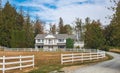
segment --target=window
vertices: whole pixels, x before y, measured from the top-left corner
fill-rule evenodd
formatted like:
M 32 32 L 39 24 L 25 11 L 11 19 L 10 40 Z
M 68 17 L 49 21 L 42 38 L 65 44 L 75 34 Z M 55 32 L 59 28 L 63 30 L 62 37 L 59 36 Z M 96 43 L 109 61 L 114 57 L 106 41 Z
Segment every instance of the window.
M 43 46 L 38 46 L 38 48 L 43 48 Z
M 64 39 L 58 39 L 59 42 L 64 42 Z
M 51 39 L 49 39 L 49 43 L 51 43 Z
M 53 40 L 51 39 L 49 39 L 49 44 L 53 44 Z
M 40 39 L 38 39 L 37 42 L 40 42 Z
M 65 48 L 64 44 L 63 46 L 61 45 L 62 46 L 58 46 L 58 48 Z
M 37 39 L 37 42 L 42 42 L 40 43 L 44 42 L 44 39 Z
M 44 39 L 40 40 L 43 42 L 44 42 Z

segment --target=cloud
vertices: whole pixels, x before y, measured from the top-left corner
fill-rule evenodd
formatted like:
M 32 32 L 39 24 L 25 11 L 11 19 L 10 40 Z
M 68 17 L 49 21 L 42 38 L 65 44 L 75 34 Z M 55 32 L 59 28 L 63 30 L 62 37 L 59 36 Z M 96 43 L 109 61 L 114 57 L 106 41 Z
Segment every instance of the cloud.
M 76 17 L 81 18 L 83 21 L 86 17 L 90 17 L 92 19 L 100 19 L 103 24 L 104 25 L 109 24 L 109 20 L 104 18 L 108 15 L 112 15 L 113 12 L 109 10 L 106 8 L 104 7 L 108 7 L 113 4 L 108 1 L 110 0 L 21 0 L 19 3 L 19 0 L 9 0 L 12 2 L 10 3 L 15 3 L 16 5 L 25 7 L 32 8 L 31 10 L 30 8 L 30 15 L 34 16 L 33 17 L 37 15 L 43 20 L 47 22 L 48 23 L 52 22 L 53 23 L 58 23 L 59 19 L 59 17 L 62 17 L 64 21 L 65 24 L 69 24 L 73 23 Z
M 60 1 L 57 6 L 58 8 L 54 10 L 53 10 L 50 8 L 46 9 L 48 8 L 45 8 L 44 11 L 39 13 L 40 12 L 36 12 L 36 14 L 40 16 L 41 18 L 45 19 L 49 19 L 53 21 L 54 22 L 58 22 L 59 17 L 62 17 L 64 20 L 65 24 L 70 24 L 74 22 L 72 21 L 74 21 L 76 17 L 78 17 L 84 20 L 86 17 L 90 17 L 92 19 L 100 19 L 101 21 L 104 25 L 109 24 L 109 20 L 108 20 L 104 18 L 108 15 L 111 15 L 112 13 L 112 11 L 110 11 L 106 8 L 104 7 L 109 5 L 109 3 L 102 0 L 98 0 L 91 3 L 90 1 L 90 3 L 88 2 L 84 3 L 84 1 L 85 1 L 87 0 L 83 0 L 83 3 L 84 4 L 75 4 L 75 1 L 73 2 L 73 1 L 65 3 L 67 1 Z M 76 1 L 76 2 L 80 2 L 78 1 Z

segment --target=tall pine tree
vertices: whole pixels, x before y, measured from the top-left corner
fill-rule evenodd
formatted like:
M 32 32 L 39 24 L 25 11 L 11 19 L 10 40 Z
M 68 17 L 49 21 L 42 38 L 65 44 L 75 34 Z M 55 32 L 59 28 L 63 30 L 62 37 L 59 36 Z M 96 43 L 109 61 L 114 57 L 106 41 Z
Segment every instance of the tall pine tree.
M 43 34 L 44 32 L 44 28 L 43 23 L 37 16 L 36 19 L 34 26 L 34 30 L 35 36 L 38 34 Z
M 59 29 L 58 33 L 60 34 L 64 34 L 65 33 L 64 30 L 64 25 L 63 20 L 60 16 L 59 23 Z
M 116 47 L 120 47 L 120 1 L 118 1 L 117 6 L 118 7 L 114 7 L 115 11 L 115 14 L 113 14 L 113 17 L 111 21 L 110 26 L 109 24 L 106 28 L 106 34 L 107 32 L 106 38 L 107 44 L 110 46 Z M 110 31 L 110 32 L 109 33 L 109 31 Z
M 16 22 L 17 13 L 15 8 L 11 6 L 9 2 L 8 1 L 5 5 L 5 6 L 2 11 L 3 19 L 3 23 L 5 24 L 2 24 L 2 32 L 4 33 L 0 34 L 3 36 L 1 36 L 3 43 L 2 45 L 7 47 L 11 47 L 10 42 L 11 42 L 11 38 L 13 30 L 17 30 L 18 25 L 17 27 Z
M 2 0 L 0 0 L 0 45 L 3 45 L 2 38 L 2 33 L 3 35 L 2 28 L 3 20 L 2 7 Z
M 25 33 L 25 41 L 26 47 L 33 47 L 35 45 L 33 45 L 34 43 L 34 39 L 33 28 L 30 20 L 29 11 L 28 11 L 25 21 L 24 27 Z
M 83 24 L 81 19 L 77 18 L 76 17 L 75 25 L 75 29 L 77 36 L 77 41 L 83 41 Z

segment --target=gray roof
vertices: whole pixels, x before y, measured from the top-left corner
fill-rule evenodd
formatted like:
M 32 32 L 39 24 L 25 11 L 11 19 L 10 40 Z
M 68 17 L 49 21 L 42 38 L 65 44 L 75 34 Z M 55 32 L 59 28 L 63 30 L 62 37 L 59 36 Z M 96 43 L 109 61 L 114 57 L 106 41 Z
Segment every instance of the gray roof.
M 66 38 L 72 38 L 72 39 L 76 39 L 76 36 L 75 35 L 68 35 L 68 34 L 52 34 L 53 36 L 55 36 L 57 39 L 66 39 Z M 35 37 L 35 39 L 44 39 L 46 36 L 49 35 L 49 34 L 39 34 Z M 50 34 L 51 35 L 51 34 Z

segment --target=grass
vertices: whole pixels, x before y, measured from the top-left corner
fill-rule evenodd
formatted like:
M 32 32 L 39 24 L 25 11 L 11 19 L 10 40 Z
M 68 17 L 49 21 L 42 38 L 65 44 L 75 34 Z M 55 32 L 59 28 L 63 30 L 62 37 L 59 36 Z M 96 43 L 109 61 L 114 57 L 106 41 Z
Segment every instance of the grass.
M 31 69 L 33 68 L 26 68 L 21 71 L 19 69 L 15 70 L 6 71 L 6 73 L 48 73 L 52 71 L 57 70 L 59 71 L 61 68 L 69 66 L 77 65 L 81 65 L 93 63 L 96 63 L 110 59 L 110 57 L 108 54 L 106 58 L 99 60 L 89 61 L 83 62 L 85 63 L 78 62 L 72 63 L 61 65 L 60 62 L 60 57 L 61 53 L 71 53 L 69 52 L 11 52 L 7 51 L 9 52 L 0 51 L 0 56 L 4 56 L 2 55 L 7 56 L 15 56 L 24 55 L 22 56 L 27 55 L 35 55 L 35 67 L 32 71 Z M 26 71 L 27 70 L 29 71 Z
M 110 49 L 110 53 L 111 52 L 119 53 L 120 55 L 120 49 Z
M 15 56 L 24 55 L 22 56 L 29 55 L 35 55 L 35 70 L 33 70 L 33 71 L 37 70 L 35 71 L 40 71 L 37 73 L 47 73 L 49 71 L 56 69 L 57 69 L 61 66 L 57 66 L 60 65 L 60 57 L 61 53 L 69 53 L 67 52 L 21 52 L 7 51 L 9 52 L 5 51 L 7 52 L 1 51 L 0 52 L 0 56 Z M 17 73 L 15 72 L 20 73 L 28 73 L 29 70 L 29 68 L 27 68 L 28 70 L 27 72 L 23 71 L 25 70 L 24 68 L 21 72 L 18 68 L 18 70 L 14 70 L 6 71 L 6 73 Z M 36 73 L 38 72 L 34 72 L 32 73 Z M 55 67 L 57 68 L 54 68 Z
M 92 63 L 96 63 L 108 60 L 111 60 L 113 57 L 107 54 L 106 55 L 107 57 L 103 59 L 97 60 L 87 61 L 83 63 L 79 62 L 76 62 L 62 65 L 60 63 L 52 64 L 52 63 L 48 65 L 41 66 L 39 69 L 35 70 L 34 70 L 28 73 L 49 73 L 49 72 L 57 70 L 57 71 L 64 72 L 60 70 L 61 68 L 65 67 L 74 66 L 87 65 Z

